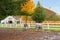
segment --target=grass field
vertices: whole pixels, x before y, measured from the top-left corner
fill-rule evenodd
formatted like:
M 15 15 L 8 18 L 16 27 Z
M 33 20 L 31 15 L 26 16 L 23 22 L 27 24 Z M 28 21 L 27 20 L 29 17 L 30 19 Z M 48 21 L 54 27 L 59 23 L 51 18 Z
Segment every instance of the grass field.
M 12 28 L 23 29 L 25 27 L 21 26 L 19 25 L 21 24 L 16 25 L 16 24 L 11 25 L 13 24 L 0 24 L 0 28 Z M 47 25 L 43 26 L 44 31 L 45 30 L 56 31 L 60 31 L 60 25 L 49 25 L 49 27 L 48 29 L 48 25 Z M 36 28 L 34 26 L 31 26 L 27 28 L 34 29 Z

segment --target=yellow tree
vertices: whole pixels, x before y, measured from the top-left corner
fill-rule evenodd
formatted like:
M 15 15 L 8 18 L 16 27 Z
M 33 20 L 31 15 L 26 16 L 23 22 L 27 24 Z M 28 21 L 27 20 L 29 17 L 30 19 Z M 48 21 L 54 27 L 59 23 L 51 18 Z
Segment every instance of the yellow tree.
M 27 12 L 30 16 L 34 11 L 35 6 L 32 0 L 28 0 L 23 6 L 22 4 L 22 8 L 21 11 L 26 11 L 23 13 Z M 30 17 L 25 15 L 24 17 L 26 18 L 26 23 L 30 18 Z
M 32 0 L 29 0 L 26 2 L 27 3 L 22 6 L 22 11 L 26 11 L 30 14 L 34 12 L 35 5 L 34 4 Z

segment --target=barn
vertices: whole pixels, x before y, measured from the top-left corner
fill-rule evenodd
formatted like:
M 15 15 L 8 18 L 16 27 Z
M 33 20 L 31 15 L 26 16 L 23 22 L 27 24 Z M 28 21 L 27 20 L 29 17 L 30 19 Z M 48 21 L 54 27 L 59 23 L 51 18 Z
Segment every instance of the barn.
M 15 24 L 20 23 L 21 19 L 20 18 L 16 18 L 12 16 L 7 16 L 5 19 L 1 20 L 1 23 L 4 24 Z

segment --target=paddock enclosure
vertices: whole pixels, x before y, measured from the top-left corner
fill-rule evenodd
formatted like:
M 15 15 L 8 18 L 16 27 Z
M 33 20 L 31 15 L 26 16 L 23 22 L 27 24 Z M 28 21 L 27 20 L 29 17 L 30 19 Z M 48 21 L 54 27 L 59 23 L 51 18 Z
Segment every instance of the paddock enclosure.
M 24 30 L 23 27 L 24 29 L 23 24 L 0 24 L 0 40 L 60 40 L 60 27 L 60 23 L 42 23 L 43 27 L 43 29 L 39 31 L 36 31 L 35 26 L 34 24 L 29 24 L 31 25 L 27 24 L 29 25 L 28 28 L 29 29 Z M 58 30 L 59 32 L 57 32 Z M 50 32 L 50 30 L 51 30 L 51 31 Z M 55 32 L 55 30 L 56 30 L 56 31 Z

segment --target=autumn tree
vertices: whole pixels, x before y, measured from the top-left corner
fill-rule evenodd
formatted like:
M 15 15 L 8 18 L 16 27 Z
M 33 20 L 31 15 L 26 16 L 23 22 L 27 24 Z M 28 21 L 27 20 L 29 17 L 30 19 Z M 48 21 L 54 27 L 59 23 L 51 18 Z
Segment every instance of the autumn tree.
M 26 11 L 30 14 L 32 14 L 34 11 L 35 6 L 32 0 L 28 0 L 26 3 L 26 5 L 25 3 L 23 7 L 22 5 L 22 11 Z
M 26 23 L 27 23 L 28 17 L 29 16 L 33 13 L 35 5 L 34 4 L 32 0 L 28 0 L 26 3 L 26 4 L 23 5 L 21 10 L 22 12 L 21 16 L 22 14 L 25 18 Z

